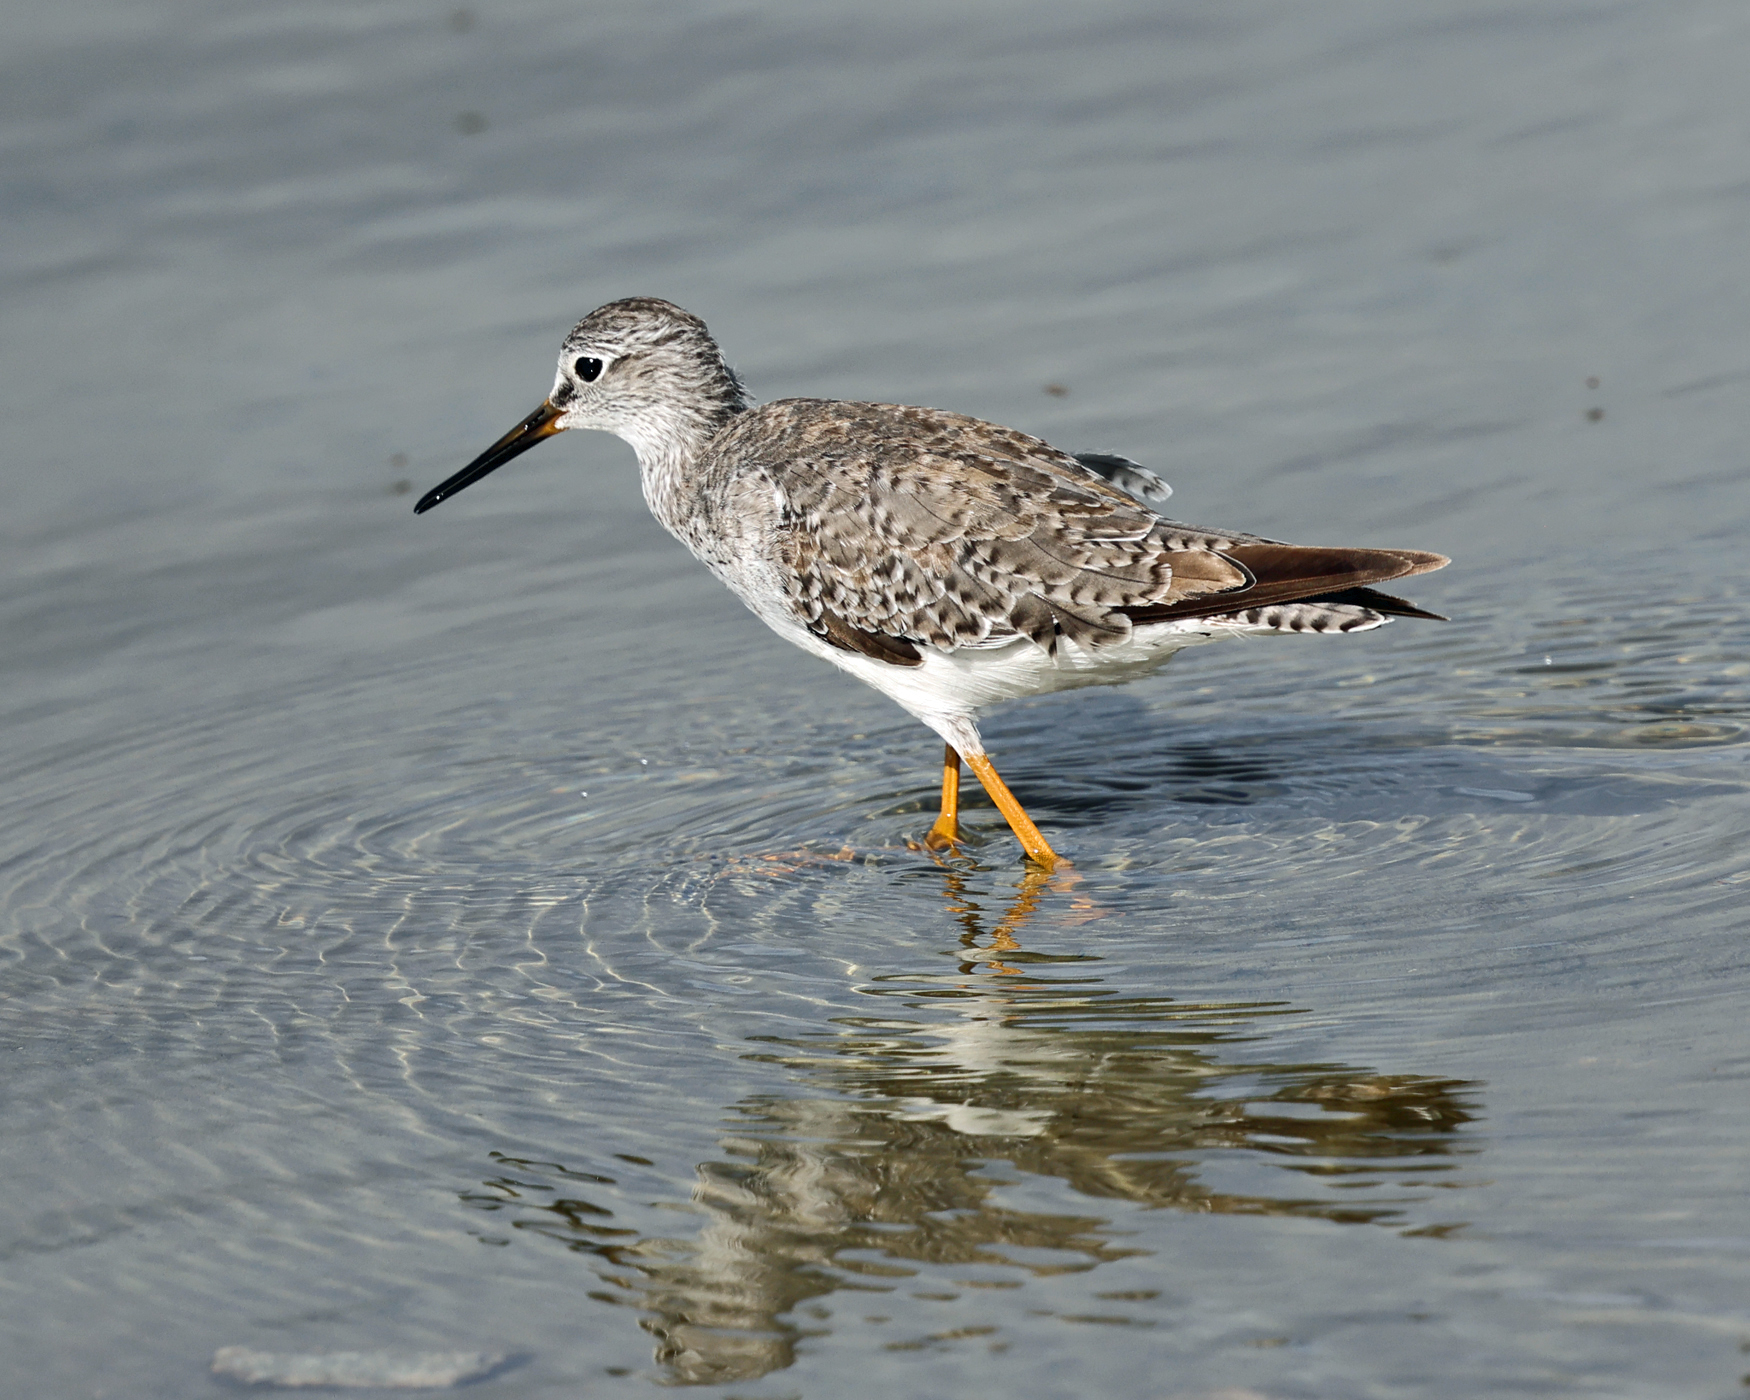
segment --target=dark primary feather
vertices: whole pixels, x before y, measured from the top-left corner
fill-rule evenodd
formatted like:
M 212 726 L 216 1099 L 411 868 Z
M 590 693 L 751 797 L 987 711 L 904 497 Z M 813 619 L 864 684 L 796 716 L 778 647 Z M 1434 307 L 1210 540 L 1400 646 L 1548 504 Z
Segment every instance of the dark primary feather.
M 1406 600 L 1365 587 L 1360 587 L 1300 600 L 1304 602 L 1341 606 L 1365 608 L 1385 616 L 1398 616 L 1426 620 L 1445 621 L 1450 620 L 1443 615 L 1417 607 Z
M 1449 561 L 1442 555 L 1416 551 L 1286 545 L 1262 542 L 1235 546 L 1226 553 L 1254 573 L 1254 585 L 1221 599 L 1193 599 L 1180 603 L 1126 608 L 1134 623 L 1223 615 L 1240 607 L 1255 608 L 1272 604 L 1311 601 L 1356 604 L 1381 613 L 1442 619 L 1388 595 L 1377 594 L 1366 585 L 1439 569 Z

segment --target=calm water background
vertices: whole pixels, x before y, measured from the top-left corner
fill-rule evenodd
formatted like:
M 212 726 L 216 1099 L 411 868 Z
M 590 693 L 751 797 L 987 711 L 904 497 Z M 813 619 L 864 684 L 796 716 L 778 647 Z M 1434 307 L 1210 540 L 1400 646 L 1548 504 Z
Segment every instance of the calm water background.
M 6 423 L 0 844 L 0 1391 L 15 1396 L 215 1396 L 214 1349 L 511 1352 L 481 1397 L 635 1396 L 662 1382 L 727 1396 L 1733 1396 L 1750 1361 L 1746 900 L 1750 900 L 1750 636 L 1746 629 L 1750 11 L 1739 0 L 930 5 L 77 1 L 0 20 L 0 387 Z M 1030 889 L 995 811 L 975 805 L 967 859 L 945 868 L 905 848 L 928 824 L 938 745 L 891 705 L 772 638 L 648 519 L 624 445 L 575 433 L 418 521 L 410 505 L 541 399 L 560 334 L 595 303 L 634 292 L 666 295 L 706 317 L 755 391 L 929 402 L 1150 463 L 1177 486 L 1176 515 L 1298 540 L 1436 548 L 1457 562 L 1412 591 L 1454 622 L 1202 650 L 1147 684 L 1014 707 L 986 728 L 996 759 L 1075 870 Z

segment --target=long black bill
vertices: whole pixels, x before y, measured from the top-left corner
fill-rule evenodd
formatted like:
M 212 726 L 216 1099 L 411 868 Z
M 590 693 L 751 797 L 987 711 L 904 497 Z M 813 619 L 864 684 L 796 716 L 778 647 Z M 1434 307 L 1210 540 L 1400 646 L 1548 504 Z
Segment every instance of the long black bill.
M 561 409 L 546 401 L 465 468 L 424 495 L 414 507 L 416 515 L 424 512 L 488 475 L 504 464 L 561 430 L 558 424 Z

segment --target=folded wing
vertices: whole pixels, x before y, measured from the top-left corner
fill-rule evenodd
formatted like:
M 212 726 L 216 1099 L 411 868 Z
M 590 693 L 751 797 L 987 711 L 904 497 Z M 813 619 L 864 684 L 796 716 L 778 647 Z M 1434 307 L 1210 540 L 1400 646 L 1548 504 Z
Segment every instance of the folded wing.
M 758 462 L 779 496 L 782 559 L 791 605 L 803 623 L 831 644 L 900 665 L 919 664 L 924 646 L 945 650 L 1003 644 L 1021 635 L 1053 653 L 1065 640 L 1092 650 L 1126 640 L 1137 625 L 1354 591 L 1447 562 L 1439 556 L 1406 551 L 1306 548 L 1168 522 L 1089 467 L 1035 438 L 964 416 L 929 409 L 838 401 L 788 400 L 751 411 L 727 428 L 711 448 Z

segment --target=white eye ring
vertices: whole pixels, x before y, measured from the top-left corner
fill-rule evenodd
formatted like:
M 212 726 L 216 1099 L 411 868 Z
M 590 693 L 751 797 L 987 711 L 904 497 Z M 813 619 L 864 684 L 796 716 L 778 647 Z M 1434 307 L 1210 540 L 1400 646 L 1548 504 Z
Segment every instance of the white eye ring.
M 571 367 L 577 380 L 586 383 L 594 382 L 604 372 L 608 362 L 599 357 L 579 356 Z

